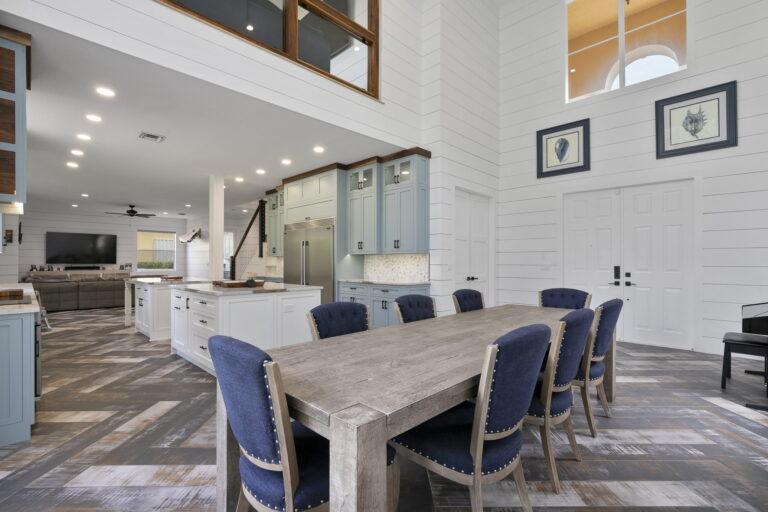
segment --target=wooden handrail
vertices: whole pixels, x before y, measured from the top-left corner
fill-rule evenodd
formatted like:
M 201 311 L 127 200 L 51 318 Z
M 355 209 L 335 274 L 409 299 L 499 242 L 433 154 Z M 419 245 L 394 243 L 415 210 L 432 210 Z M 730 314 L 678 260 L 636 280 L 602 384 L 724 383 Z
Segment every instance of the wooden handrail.
M 246 238 L 251 229 L 259 214 L 265 211 L 265 206 L 266 202 L 264 200 L 260 200 L 258 206 L 254 212 L 244 233 L 233 255 L 233 259 L 237 257 L 241 249 L 244 244 Z

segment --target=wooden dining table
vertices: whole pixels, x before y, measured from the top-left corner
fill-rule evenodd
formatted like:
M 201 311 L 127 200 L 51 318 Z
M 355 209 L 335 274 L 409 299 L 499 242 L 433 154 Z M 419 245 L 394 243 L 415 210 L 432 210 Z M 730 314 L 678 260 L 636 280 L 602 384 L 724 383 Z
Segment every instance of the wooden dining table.
M 269 355 L 279 364 L 291 417 L 330 441 L 330 508 L 331 512 L 372 511 L 386 512 L 386 444 L 388 440 L 473 397 L 478 383 L 486 347 L 502 335 L 516 328 L 535 323 L 545 324 L 555 331 L 559 320 L 571 310 L 523 305 L 502 305 L 481 310 L 383 328 L 270 350 Z M 217 512 L 234 510 L 240 487 L 238 468 L 239 449 L 229 426 L 223 401 L 218 392 L 217 409 Z M 611 401 L 614 393 L 615 347 L 607 356 L 605 386 Z

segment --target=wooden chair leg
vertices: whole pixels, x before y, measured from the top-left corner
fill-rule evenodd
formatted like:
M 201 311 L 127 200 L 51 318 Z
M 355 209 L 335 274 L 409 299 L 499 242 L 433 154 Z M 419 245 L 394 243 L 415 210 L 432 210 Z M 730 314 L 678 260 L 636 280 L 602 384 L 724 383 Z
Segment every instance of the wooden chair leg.
M 548 423 L 540 426 L 540 433 L 545 459 L 547 463 L 548 469 L 555 493 L 560 493 L 560 486 L 555 459 L 551 436 L 551 430 Z
M 597 435 L 597 431 L 595 421 L 591 407 L 590 399 L 588 391 L 588 387 L 586 385 L 581 388 L 581 394 L 584 408 L 590 432 L 594 439 Z
M 521 461 L 513 471 L 513 474 L 521 504 L 522 510 L 525 512 L 532 512 L 532 508 L 530 502 L 528 494 L 523 470 Z
M 400 484 L 400 472 L 398 456 L 396 456 L 394 463 L 388 467 L 387 475 L 388 481 L 388 507 L 390 512 L 396 512 L 398 507 Z
M 602 405 L 604 412 L 607 417 L 611 417 L 611 411 L 608 402 L 606 392 L 604 388 L 604 385 L 601 381 L 596 387 L 598 396 Z
M 564 423 L 564 427 L 566 431 L 571 449 L 577 461 L 581 461 L 582 459 L 575 435 L 575 430 L 573 425 L 572 418 L 569 416 Z
M 246 498 L 243 490 L 241 487 L 236 505 L 236 512 L 250 512 L 250 504 Z
M 482 489 L 481 481 L 479 475 L 475 475 L 474 483 L 470 488 L 471 512 L 483 512 Z

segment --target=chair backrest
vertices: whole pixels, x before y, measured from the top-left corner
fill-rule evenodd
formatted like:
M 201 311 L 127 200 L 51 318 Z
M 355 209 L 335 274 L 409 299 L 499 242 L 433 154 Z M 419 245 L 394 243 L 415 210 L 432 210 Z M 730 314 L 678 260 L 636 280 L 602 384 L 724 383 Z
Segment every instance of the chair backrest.
M 584 291 L 576 289 L 566 288 L 552 288 L 540 291 L 540 306 L 549 307 L 571 309 L 579 309 L 589 307 L 591 300 L 591 295 Z
M 308 317 L 314 340 L 344 335 L 368 330 L 370 324 L 367 306 L 361 303 L 345 302 L 336 302 L 317 306 L 309 312 Z
M 460 289 L 453 292 L 453 297 L 456 313 L 460 313 L 483 309 L 484 307 L 484 303 L 482 293 L 476 290 L 470 289 Z
M 435 318 L 435 305 L 432 297 L 415 294 L 401 296 L 395 299 L 396 310 L 401 323 L 408 323 L 426 319 Z
M 484 426 L 484 434 L 495 434 L 514 431 L 525 417 L 532 399 L 542 361 L 550 341 L 551 329 L 544 324 L 535 324 L 513 330 L 497 339 L 494 344 L 496 351 L 490 370 L 492 382 L 488 396 L 486 419 Z
M 623 306 L 623 301 L 620 299 L 612 299 L 603 303 L 597 308 L 596 312 L 599 316 L 597 327 L 595 333 L 594 347 L 592 353 L 594 357 L 602 357 L 609 351 L 614 340 L 614 336 L 619 317 Z
M 576 376 L 585 351 L 595 313 L 589 309 L 578 309 L 567 314 L 561 319 L 565 324 L 565 329 L 558 356 L 552 388 L 555 391 L 569 390 Z

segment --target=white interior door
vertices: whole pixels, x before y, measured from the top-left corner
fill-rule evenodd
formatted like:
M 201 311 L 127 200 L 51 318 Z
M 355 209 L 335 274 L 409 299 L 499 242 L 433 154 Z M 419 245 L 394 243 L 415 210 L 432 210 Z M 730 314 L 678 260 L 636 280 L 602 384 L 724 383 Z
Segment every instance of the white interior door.
M 691 295 L 693 291 L 691 280 L 693 257 L 692 193 L 690 181 L 674 182 L 624 188 L 623 193 L 623 247 L 625 276 L 623 280 L 625 301 L 628 306 L 624 315 L 624 339 L 633 342 L 685 349 L 692 349 Z
M 691 309 L 693 289 L 691 281 L 693 241 L 692 189 L 690 180 L 571 194 L 564 196 L 564 285 L 593 293 L 592 308 L 611 298 L 623 298 L 624 306 L 618 329 L 618 337 L 624 341 L 686 349 L 691 348 L 693 339 Z
M 457 189 L 454 216 L 454 272 L 456 289 L 467 288 L 480 291 L 488 304 L 489 278 L 490 215 L 490 201 L 488 197 L 474 194 Z

